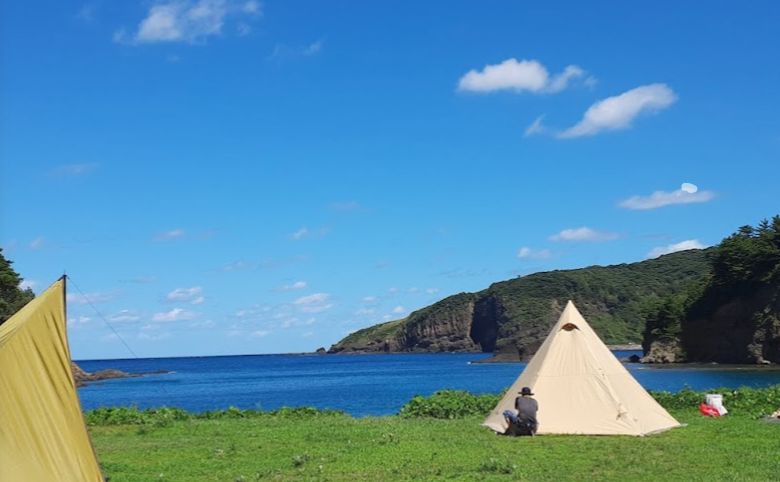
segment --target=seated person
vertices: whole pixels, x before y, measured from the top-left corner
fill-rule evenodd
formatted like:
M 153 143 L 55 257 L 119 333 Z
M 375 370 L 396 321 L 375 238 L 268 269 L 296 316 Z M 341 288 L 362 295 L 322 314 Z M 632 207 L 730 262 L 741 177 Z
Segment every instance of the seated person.
M 533 397 L 530 387 L 523 387 L 519 393 L 521 396 L 517 397 L 515 401 L 516 414 L 511 410 L 506 410 L 503 414 L 506 419 L 509 426 L 505 434 L 520 435 L 533 435 L 537 432 L 538 424 L 536 417 L 538 409 L 538 403 Z

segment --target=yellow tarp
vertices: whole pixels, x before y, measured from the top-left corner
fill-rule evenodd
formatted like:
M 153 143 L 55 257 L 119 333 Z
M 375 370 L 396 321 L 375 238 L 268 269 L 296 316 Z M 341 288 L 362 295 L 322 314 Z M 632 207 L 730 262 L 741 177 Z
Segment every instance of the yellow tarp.
M 66 335 L 65 300 L 65 282 L 61 279 L 0 326 L 0 481 L 19 482 L 36 481 L 71 481 L 86 482 L 103 480 L 85 425 L 71 370 L 71 360 Z

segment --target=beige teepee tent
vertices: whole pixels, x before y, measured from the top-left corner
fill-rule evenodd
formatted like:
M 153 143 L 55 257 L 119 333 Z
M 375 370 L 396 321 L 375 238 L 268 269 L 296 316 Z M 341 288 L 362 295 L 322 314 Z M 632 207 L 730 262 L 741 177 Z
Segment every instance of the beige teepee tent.
M 65 278 L 55 283 L 0 326 L 0 481 L 52 481 L 95 482 L 104 480 L 86 429 L 71 370 L 71 362 L 66 333 L 65 300 Z
M 502 434 L 507 427 L 502 412 L 514 408 L 514 401 L 522 387 L 529 386 L 539 404 L 538 419 L 538 434 L 644 435 L 677 427 L 681 425 L 652 398 L 610 351 L 585 320 L 570 300 L 559 319 L 544 342 L 518 378 L 483 424 Z

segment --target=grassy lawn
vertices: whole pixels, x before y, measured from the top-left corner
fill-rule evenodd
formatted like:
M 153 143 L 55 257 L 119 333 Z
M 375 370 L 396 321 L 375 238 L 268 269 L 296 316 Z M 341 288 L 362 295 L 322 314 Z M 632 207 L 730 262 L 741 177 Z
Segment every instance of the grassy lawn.
M 192 480 L 214 481 L 261 480 L 528 480 L 707 480 L 761 481 L 780 480 L 780 424 L 771 424 L 745 417 L 705 418 L 692 411 L 677 411 L 672 414 L 688 426 L 648 437 L 542 436 L 531 438 L 512 438 L 497 436 L 479 425 L 483 417 L 472 417 L 458 420 L 404 419 L 396 416 L 356 419 L 343 415 L 308 418 L 271 415 L 246 419 L 186 420 L 159 427 L 146 425 L 92 426 L 90 430 L 100 462 L 111 481 Z

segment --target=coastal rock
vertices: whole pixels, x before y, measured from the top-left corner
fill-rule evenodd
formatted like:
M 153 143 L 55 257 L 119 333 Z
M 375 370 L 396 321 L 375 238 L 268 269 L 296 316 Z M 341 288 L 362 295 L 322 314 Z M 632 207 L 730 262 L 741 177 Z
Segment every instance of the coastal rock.
M 685 362 L 686 358 L 685 353 L 677 340 L 667 340 L 656 340 L 650 344 L 648 349 L 646 349 L 646 355 L 640 359 L 640 363 L 658 363 L 660 364 Z
M 135 376 L 119 370 L 110 369 L 102 370 L 97 372 L 91 373 L 85 371 L 72 361 L 71 363 L 71 367 L 76 385 L 78 387 L 82 386 L 88 382 L 103 380 L 108 379 L 130 377 Z

